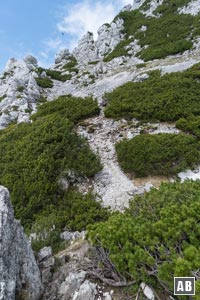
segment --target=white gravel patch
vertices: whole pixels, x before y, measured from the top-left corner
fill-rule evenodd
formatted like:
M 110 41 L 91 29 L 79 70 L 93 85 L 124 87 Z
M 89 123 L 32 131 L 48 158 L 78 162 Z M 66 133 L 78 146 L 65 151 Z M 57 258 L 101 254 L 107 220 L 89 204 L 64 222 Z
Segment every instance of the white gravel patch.
M 167 65 L 159 67 L 160 70 L 161 68 L 161 74 L 163 75 L 167 73 L 178 72 L 179 72 L 183 71 L 191 67 L 195 64 L 197 63 L 197 61 L 193 59 L 189 59 L 188 61 L 180 62 L 181 63 L 176 63 L 172 65 Z
M 181 180 L 181 182 L 185 182 L 183 181 L 190 179 L 190 180 L 194 180 L 195 181 L 200 179 L 200 166 L 194 170 L 187 170 L 183 172 L 180 172 L 178 175 L 178 176 Z
M 150 6 L 148 10 L 142 12 L 144 13 L 146 17 L 156 17 L 156 14 L 155 16 L 154 12 L 157 8 L 157 6 L 158 8 L 161 4 L 162 6 L 163 0 L 153 0 L 152 2 L 151 0 Z
M 181 13 L 186 14 L 190 14 L 195 16 L 196 15 L 200 12 L 200 0 L 193 0 L 195 1 L 191 1 L 187 6 L 183 6 L 185 7 L 179 9 L 178 12 Z

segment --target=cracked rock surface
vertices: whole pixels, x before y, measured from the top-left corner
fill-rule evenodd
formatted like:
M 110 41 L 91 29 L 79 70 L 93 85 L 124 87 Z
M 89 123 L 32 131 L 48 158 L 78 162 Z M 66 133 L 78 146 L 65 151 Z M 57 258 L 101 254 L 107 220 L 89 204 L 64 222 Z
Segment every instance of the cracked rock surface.
M 41 283 L 40 274 L 33 252 L 29 243 L 27 240 L 19 221 L 14 219 L 14 213 L 11 204 L 8 190 L 4 187 L 0 185 L 0 300 L 10 300 L 21 299 L 38 300 L 41 293 Z

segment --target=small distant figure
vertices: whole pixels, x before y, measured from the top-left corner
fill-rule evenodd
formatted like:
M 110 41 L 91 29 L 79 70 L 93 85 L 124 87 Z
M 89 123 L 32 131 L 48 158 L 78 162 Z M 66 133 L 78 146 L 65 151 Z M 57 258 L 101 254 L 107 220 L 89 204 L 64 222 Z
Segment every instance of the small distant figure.
M 64 32 L 62 32 L 62 35 L 64 35 Z

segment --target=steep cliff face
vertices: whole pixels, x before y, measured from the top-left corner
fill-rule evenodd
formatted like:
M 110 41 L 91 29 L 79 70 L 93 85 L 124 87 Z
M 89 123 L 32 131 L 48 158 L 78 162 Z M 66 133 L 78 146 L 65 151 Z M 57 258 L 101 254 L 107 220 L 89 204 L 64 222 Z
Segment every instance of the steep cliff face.
M 123 38 L 123 32 L 122 34 L 123 26 L 123 20 L 119 18 L 110 24 L 105 24 L 100 27 L 98 31 L 98 37 L 96 41 L 94 41 L 93 33 L 89 32 L 81 39 L 77 47 L 75 48 L 73 53 L 79 62 L 84 63 L 95 61 L 101 59 L 108 53 L 112 51 L 116 46 Z
M 34 71 L 35 68 L 37 68 L 37 61 L 33 56 L 28 56 L 23 60 L 17 60 L 13 58 L 9 60 L 3 73 L 0 77 L 0 109 L 1 113 L 0 118 L 0 129 L 4 128 L 11 122 L 27 122 L 29 118 L 30 112 L 34 112 L 36 109 L 36 100 L 40 97 L 40 93 L 39 88 L 36 83 L 35 78 L 37 75 Z
M 15 220 L 12 206 L 11 205 L 9 193 L 7 189 L 0 185 L 0 299 L 3 300 L 27 299 L 32 300 L 38 300 L 40 296 L 41 286 L 40 274 L 33 253 L 24 233 L 19 221 Z

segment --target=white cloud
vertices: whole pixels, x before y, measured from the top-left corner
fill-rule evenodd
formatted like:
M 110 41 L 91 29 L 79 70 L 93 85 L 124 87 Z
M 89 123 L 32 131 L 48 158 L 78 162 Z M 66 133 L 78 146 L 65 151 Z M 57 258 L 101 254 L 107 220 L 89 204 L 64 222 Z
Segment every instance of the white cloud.
M 53 54 L 57 53 L 62 50 L 66 48 L 69 48 L 69 43 L 68 43 L 60 38 L 58 37 L 54 38 L 49 38 L 44 41 L 43 42 L 43 46 L 44 44 L 43 50 L 39 52 L 40 62 L 41 60 L 43 65 L 48 64 L 50 59 L 48 58 L 52 57 Z
M 44 43 L 47 47 L 48 48 L 53 49 L 51 50 L 55 50 L 57 49 L 61 46 L 62 42 L 62 40 L 58 38 L 54 39 L 52 38 L 47 39 Z
M 43 59 L 48 59 L 48 55 L 45 51 L 41 51 L 39 54 Z
M 121 0 L 117 1 L 119 0 L 115 1 L 117 2 L 119 7 L 120 7 L 120 9 L 124 6 L 129 4 L 133 4 L 133 0 L 129 1 L 131 0 L 128 1 L 126 0 Z
M 97 35 L 97 31 L 100 26 L 105 23 L 110 23 L 123 7 L 124 6 L 133 2 L 133 0 L 81 0 L 65 0 L 67 4 L 56 11 L 54 16 L 57 20 L 57 24 L 55 20 L 55 30 L 45 41 L 41 41 L 41 47 L 33 54 L 43 66 L 47 66 L 53 62 L 53 58 L 61 49 L 67 48 L 72 51 L 77 45 L 77 43 L 84 34 L 88 31 L 93 32 L 96 39 Z M 3 41 L 7 34 L 2 30 L 0 29 L 1 48 L 12 56 L 19 58 L 21 58 L 32 52 L 28 49 L 23 44 L 19 44 L 15 51 L 6 47 Z
M 57 27 L 59 31 L 64 33 L 69 34 L 74 37 L 74 40 L 78 40 L 88 31 L 93 32 L 96 39 L 97 35 L 97 31 L 100 26 L 105 23 L 110 23 L 122 7 L 130 3 L 130 0 L 105 1 L 97 1 L 85 0 L 69 6 L 68 4 L 65 8 L 65 15 L 62 16 L 62 21 L 58 22 Z
M 39 54 L 39 62 L 43 65 L 48 65 L 50 60 L 52 62 L 52 57 L 61 50 L 65 48 L 69 49 L 71 51 L 76 47 L 78 42 L 83 35 L 88 31 L 94 32 L 94 38 L 98 37 L 97 36 L 97 31 L 100 26 L 105 23 L 110 23 L 119 12 L 124 6 L 133 2 L 133 0 L 101 0 L 103 1 L 97 0 L 98 1 L 92 0 L 79 0 L 72 3 L 72 2 L 63 7 L 63 5 L 56 13 L 58 21 L 56 25 L 57 29 L 52 36 L 43 41 L 44 46 L 42 50 Z

